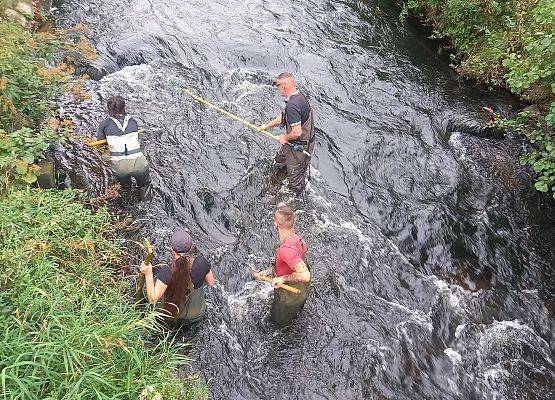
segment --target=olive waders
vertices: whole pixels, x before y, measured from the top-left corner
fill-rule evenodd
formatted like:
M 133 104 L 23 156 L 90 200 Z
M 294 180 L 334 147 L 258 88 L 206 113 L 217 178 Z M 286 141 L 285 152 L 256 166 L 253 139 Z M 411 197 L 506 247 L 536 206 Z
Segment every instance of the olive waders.
M 175 319 L 185 325 L 188 325 L 196 322 L 202 319 L 206 311 L 207 307 L 205 299 L 204 284 L 202 286 L 190 292 L 185 301 L 184 305 L 180 308 L 179 313 Z
M 174 321 L 186 326 L 194 323 L 202 319 L 206 311 L 207 307 L 205 299 L 205 294 L 204 290 L 205 286 L 203 283 L 199 288 L 195 289 L 191 287 L 192 291 L 187 296 L 182 304 L 176 305 L 178 308 L 178 312 L 177 316 L 173 318 Z M 194 257 L 191 261 L 191 265 L 194 265 Z
M 141 200 L 147 200 L 151 198 L 151 192 L 150 175 L 148 162 L 141 149 L 138 136 L 138 131 L 125 133 L 131 118 L 128 114 L 124 119 L 122 124 L 117 118 L 110 117 L 118 130 L 112 134 L 106 134 L 106 138 L 110 154 L 109 164 L 115 176 L 121 187 L 121 194 L 124 198 L 128 197 L 132 186 L 132 178 L 135 178 L 139 191 Z
M 288 283 L 286 284 L 300 290 L 301 294 L 296 294 L 278 287 L 274 289 L 273 301 L 270 314 L 272 321 L 277 328 L 282 328 L 288 325 L 298 314 L 304 305 L 310 292 L 311 285 L 311 281 L 307 282 Z M 305 262 L 308 269 L 308 264 Z

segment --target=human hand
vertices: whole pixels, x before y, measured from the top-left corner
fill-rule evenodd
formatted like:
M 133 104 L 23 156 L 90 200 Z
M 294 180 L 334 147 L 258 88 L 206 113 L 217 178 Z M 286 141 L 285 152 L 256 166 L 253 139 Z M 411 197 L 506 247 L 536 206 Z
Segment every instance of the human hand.
M 267 124 L 262 124 L 257 127 L 261 130 L 267 130 L 268 128 Z
M 280 135 L 279 138 L 279 143 L 283 145 L 284 144 L 288 141 L 285 139 L 285 135 Z
M 145 275 L 151 275 L 152 273 L 152 264 L 146 264 L 143 262 L 141 262 L 140 268 L 140 272 Z
M 272 284 L 275 286 L 277 286 L 284 283 L 284 277 L 274 277 L 272 280 Z
M 269 269 L 265 270 L 259 271 L 258 272 L 254 270 L 252 272 L 254 278 L 258 280 L 262 280 L 262 277 L 265 277 L 271 275 L 272 271 Z

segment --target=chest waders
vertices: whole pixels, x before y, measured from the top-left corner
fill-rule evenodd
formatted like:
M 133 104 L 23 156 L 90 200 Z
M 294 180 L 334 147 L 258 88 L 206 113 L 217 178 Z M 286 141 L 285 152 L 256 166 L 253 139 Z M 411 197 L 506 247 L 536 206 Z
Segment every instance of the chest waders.
M 204 284 L 202 286 L 196 289 L 189 293 L 182 308 L 180 308 L 180 311 L 176 319 L 185 324 L 190 324 L 198 321 L 203 318 L 207 308 L 204 291 Z
M 286 145 L 282 145 L 275 158 L 276 164 L 278 168 L 285 167 L 287 171 L 287 175 L 290 189 L 295 192 L 301 192 L 304 188 L 306 184 L 305 179 L 305 171 L 310 168 L 311 158 L 301 151 L 306 151 L 312 155 L 315 145 L 315 134 L 312 109 L 310 109 L 308 118 L 301 127 L 302 132 L 298 139 L 291 141 L 292 146 Z M 288 121 L 284 112 L 281 116 L 288 134 L 292 128 Z M 299 95 L 304 97 L 301 93 Z
M 191 291 L 187 296 L 182 304 L 178 305 L 178 315 L 173 319 L 186 325 L 199 321 L 204 316 L 207 307 L 205 300 L 204 289 L 205 285 L 203 284 L 198 288 Z M 195 259 L 193 259 L 190 264 L 193 265 Z
M 142 200 L 148 199 L 151 195 L 150 190 L 150 177 L 148 161 L 142 152 L 138 136 L 138 131 L 126 133 L 125 132 L 131 117 L 128 114 L 124 119 L 123 124 L 115 118 L 110 117 L 120 132 L 121 130 L 121 135 L 106 135 L 107 142 L 110 154 L 109 164 L 117 181 L 120 183 L 122 194 L 126 197 L 131 190 L 132 183 L 131 178 L 134 177 L 139 188 L 140 196 Z
M 286 284 L 302 291 L 298 295 L 286 290 L 279 288 L 274 288 L 274 296 L 270 314 L 272 322 L 278 329 L 287 326 L 298 314 L 304 305 L 310 292 L 311 285 L 311 281 L 307 282 L 288 283 Z M 307 266 L 310 272 L 309 264 L 304 260 L 303 260 Z

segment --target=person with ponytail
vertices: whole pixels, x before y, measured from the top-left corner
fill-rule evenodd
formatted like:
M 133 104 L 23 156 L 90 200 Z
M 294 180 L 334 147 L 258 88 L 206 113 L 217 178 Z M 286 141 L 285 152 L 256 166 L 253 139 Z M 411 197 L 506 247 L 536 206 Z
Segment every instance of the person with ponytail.
M 213 286 L 216 282 L 209 262 L 200 253 L 194 258 L 191 253 L 193 246 L 192 238 L 184 228 L 177 228 L 174 232 L 171 239 L 171 263 L 162 267 L 154 278 L 151 264 L 141 264 L 141 271 L 145 276 L 145 283 L 148 301 L 152 304 L 163 298 L 165 312 L 169 318 L 187 323 L 194 322 L 202 318 L 206 309 L 206 305 L 204 297 L 204 285 Z

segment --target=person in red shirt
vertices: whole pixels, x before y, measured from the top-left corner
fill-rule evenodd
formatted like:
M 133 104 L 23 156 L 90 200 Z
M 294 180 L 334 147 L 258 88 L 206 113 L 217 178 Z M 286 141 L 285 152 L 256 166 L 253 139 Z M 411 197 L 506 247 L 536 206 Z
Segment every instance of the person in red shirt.
M 281 327 L 286 326 L 299 312 L 307 299 L 310 289 L 311 275 L 306 260 L 306 255 L 308 248 L 306 242 L 297 234 L 294 226 L 295 222 L 295 216 L 291 207 L 283 206 L 276 211 L 274 224 L 278 232 L 280 243 L 276 253 L 274 265 L 266 270 L 255 273 L 254 277 L 258 279 L 262 276 L 274 275 L 273 284 L 285 283 L 298 289 L 302 292 L 297 295 L 280 288 L 276 287 L 274 291 L 274 299 L 271 311 L 271 317 L 276 326 Z

